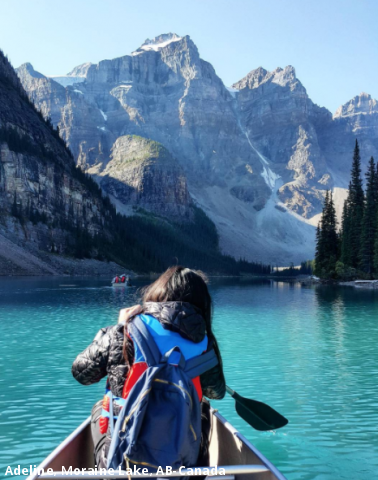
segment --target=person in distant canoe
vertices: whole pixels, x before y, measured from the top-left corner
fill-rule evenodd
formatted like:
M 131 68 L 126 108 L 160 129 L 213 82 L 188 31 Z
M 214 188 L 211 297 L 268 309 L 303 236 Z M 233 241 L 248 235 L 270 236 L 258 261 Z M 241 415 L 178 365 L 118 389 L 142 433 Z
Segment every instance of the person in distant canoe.
M 215 350 L 218 364 L 192 380 L 196 397 L 195 401 L 201 402 L 205 396 L 211 399 L 223 399 L 226 389 L 221 357 L 217 342 L 212 329 L 212 301 L 208 290 L 206 277 L 203 273 L 179 266 L 170 268 L 153 283 L 144 289 L 142 306 L 138 305 L 120 311 L 118 324 L 101 329 L 91 344 L 75 360 L 72 367 L 72 374 L 77 381 L 84 385 L 89 385 L 97 382 L 107 376 L 107 388 L 111 395 L 113 412 L 117 416 L 133 388 L 146 370 L 147 366 L 130 333 L 130 325 L 136 317 L 142 319 L 162 354 L 170 349 L 179 347 L 187 362 L 192 358 L 200 358 L 206 351 Z M 92 432 L 95 448 L 96 463 L 98 467 L 106 467 L 108 450 L 111 440 L 109 416 L 109 395 L 105 395 L 104 400 L 96 404 L 92 411 Z M 202 427 L 202 441 L 198 465 L 207 465 L 207 449 L 210 426 L 208 417 Z M 203 412 L 208 411 L 208 403 Z

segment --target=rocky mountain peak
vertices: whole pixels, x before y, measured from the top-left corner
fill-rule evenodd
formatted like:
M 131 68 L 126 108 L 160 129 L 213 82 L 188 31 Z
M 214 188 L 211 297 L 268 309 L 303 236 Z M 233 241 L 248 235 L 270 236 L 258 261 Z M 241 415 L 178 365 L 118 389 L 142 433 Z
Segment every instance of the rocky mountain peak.
M 175 33 L 168 33 L 166 34 L 162 34 L 152 39 L 146 39 L 146 40 L 142 46 L 149 45 L 158 45 L 162 43 L 180 40 L 183 37 L 181 37 Z
M 250 89 L 255 89 L 264 84 L 276 84 L 282 87 L 289 86 L 292 90 L 298 86 L 305 89 L 296 77 L 296 73 L 293 66 L 289 65 L 283 69 L 279 67 L 270 72 L 261 67 L 255 69 L 250 72 L 242 79 L 238 82 L 232 85 L 233 88 L 240 90 L 247 88 Z
M 27 74 L 34 78 L 46 78 L 44 75 L 34 70 L 34 68 L 31 63 L 23 63 L 17 70 L 17 71 L 19 75 L 23 75 Z
M 243 78 L 239 81 L 232 85 L 232 89 L 233 88 L 240 90 L 247 88 L 251 89 L 256 88 L 264 81 L 269 72 L 260 66 L 259 68 L 255 69 L 250 72 Z
M 89 69 L 92 65 L 92 63 L 91 62 L 87 62 L 77 66 L 71 71 L 67 74 L 67 76 L 74 77 L 86 77 Z
M 361 94 L 356 96 L 348 102 L 338 108 L 334 115 L 334 118 L 349 117 L 354 115 L 378 113 L 378 104 L 377 100 L 373 99 L 370 94 L 362 92 Z
M 293 66 L 289 65 L 290 66 L 287 66 L 283 69 L 279 67 L 272 72 L 271 73 L 272 82 L 278 84 L 282 86 L 286 86 L 293 83 L 298 82 L 296 75 L 295 69 Z
M 136 51 L 131 54 L 136 55 L 145 51 L 158 51 L 163 48 L 174 42 L 177 42 L 183 39 L 183 38 L 174 33 L 168 33 L 166 34 L 162 34 L 152 39 L 147 39 Z

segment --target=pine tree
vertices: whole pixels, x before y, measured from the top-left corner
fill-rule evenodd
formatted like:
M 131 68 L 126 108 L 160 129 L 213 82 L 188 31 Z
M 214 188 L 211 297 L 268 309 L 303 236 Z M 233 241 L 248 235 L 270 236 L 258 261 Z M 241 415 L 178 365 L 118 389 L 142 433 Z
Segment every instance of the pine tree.
M 360 269 L 370 275 L 373 273 L 374 265 L 374 254 L 377 224 L 377 210 L 376 169 L 374 158 L 371 156 L 366 175 L 367 180 L 366 187 L 366 200 L 362 223 L 360 250 Z
M 350 232 L 350 251 L 351 267 L 358 268 L 360 261 L 360 245 L 362 229 L 362 223 L 365 205 L 365 200 L 361 175 L 361 159 L 358 141 L 356 139 L 351 174 L 351 181 L 349 193 L 349 210 Z
M 337 232 L 337 223 L 336 212 L 334 204 L 332 192 L 330 192 L 328 206 L 327 211 L 326 240 L 327 257 L 328 265 L 328 273 L 333 276 L 334 274 L 335 267 L 339 254 L 339 238 Z
M 323 260 L 323 246 L 322 242 L 320 224 L 321 220 L 317 226 L 316 233 L 316 241 L 315 262 L 315 267 L 314 271 L 315 275 L 320 276 L 321 274 L 321 267 Z M 278 268 L 277 266 L 277 270 L 278 272 Z
M 337 225 L 336 214 L 332 195 L 333 194 L 327 191 L 326 194 L 320 225 L 318 225 L 317 232 L 315 264 L 315 274 L 326 279 L 335 275 L 335 268 L 339 253 L 339 241 L 337 233 Z
M 375 278 L 377 278 L 378 276 L 378 227 L 376 230 L 375 244 L 374 247 L 374 251 L 373 266 L 375 274 Z M 378 213 L 377 211 L 376 221 L 376 225 L 378 225 Z
M 342 216 L 342 223 L 340 235 L 341 239 L 341 262 L 346 266 L 351 266 L 352 262 L 351 254 L 350 241 L 350 234 L 351 230 L 350 223 L 350 196 L 348 192 L 348 196 L 344 203 L 344 206 Z M 349 186 L 349 193 L 350 191 L 350 184 Z
M 378 275 L 378 204 L 376 207 L 376 224 L 375 222 L 376 227 L 374 251 L 374 256 L 373 265 L 375 273 L 375 275 L 376 279 Z M 375 193 L 376 195 L 376 202 L 378 202 L 378 163 L 377 161 L 376 170 L 376 177 L 375 175 L 376 183 Z

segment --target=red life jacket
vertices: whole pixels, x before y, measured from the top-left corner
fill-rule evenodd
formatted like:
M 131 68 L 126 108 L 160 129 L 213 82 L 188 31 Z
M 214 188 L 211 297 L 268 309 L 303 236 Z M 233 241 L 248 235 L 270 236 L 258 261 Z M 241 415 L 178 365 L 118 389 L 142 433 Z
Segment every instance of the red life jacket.
M 141 319 L 145 322 L 153 335 L 156 343 L 162 354 L 163 354 L 171 348 L 176 345 L 184 349 L 187 353 L 188 359 L 202 354 L 207 348 L 207 337 L 199 345 L 184 338 L 178 333 L 164 329 L 157 319 L 149 315 L 140 315 Z M 122 398 L 127 398 L 128 395 L 132 388 L 147 368 L 147 364 L 143 360 L 143 356 L 135 350 L 135 343 L 134 348 L 137 357 L 130 370 L 126 379 L 123 390 Z M 199 401 L 202 401 L 202 390 L 199 377 L 196 377 L 192 380 L 197 392 Z M 128 334 L 128 338 L 132 341 L 132 339 Z
M 126 399 L 131 390 L 140 377 L 147 369 L 147 364 L 144 362 L 139 362 L 133 364 L 128 374 L 124 385 L 122 394 L 122 398 Z M 199 401 L 203 400 L 202 399 L 202 390 L 200 381 L 200 377 L 195 377 L 192 381 L 196 390 L 198 397 Z

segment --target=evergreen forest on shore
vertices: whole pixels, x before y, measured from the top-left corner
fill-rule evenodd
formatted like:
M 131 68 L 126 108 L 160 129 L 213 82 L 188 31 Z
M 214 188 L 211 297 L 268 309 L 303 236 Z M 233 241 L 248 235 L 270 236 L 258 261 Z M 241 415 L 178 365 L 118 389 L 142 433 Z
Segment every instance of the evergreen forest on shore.
M 331 192 L 327 190 L 325 198 L 321 219 L 317 229 L 315 263 L 314 274 L 323 279 L 353 280 L 357 278 L 366 279 L 373 279 L 378 278 L 378 166 L 372 156 L 369 161 L 366 173 L 366 181 L 364 186 L 362 174 L 360 150 L 358 142 L 356 139 L 353 157 L 351 174 L 347 198 L 344 204 L 341 225 L 338 225 L 333 197 Z

